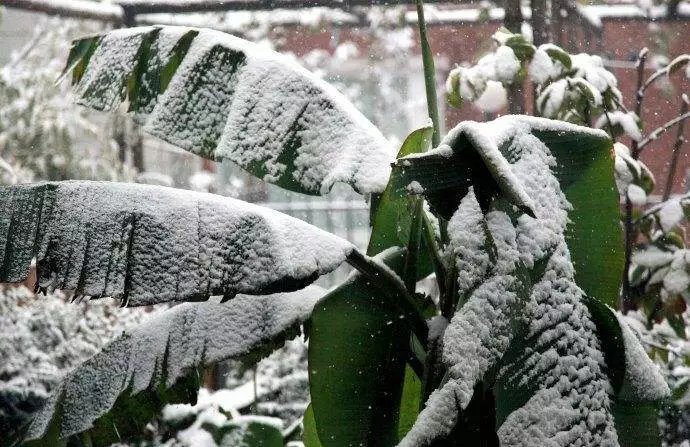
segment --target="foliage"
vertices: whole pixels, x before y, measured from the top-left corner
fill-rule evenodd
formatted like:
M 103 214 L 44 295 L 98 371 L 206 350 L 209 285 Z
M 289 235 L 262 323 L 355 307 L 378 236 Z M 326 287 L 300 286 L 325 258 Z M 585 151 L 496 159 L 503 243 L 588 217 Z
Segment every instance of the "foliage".
M 7 437 L 15 435 L 17 430 L 30 420 L 31 413 L 39 409 L 67 371 L 95 354 L 107 342 L 119 335 L 124 328 L 141 322 L 149 315 L 141 309 L 121 309 L 111 302 L 77 303 L 66 305 L 64 295 L 57 293 L 42 297 L 37 296 L 24 287 L 0 287 L 0 356 L 3 360 L 0 370 L 0 431 Z
M 461 106 L 462 100 L 475 101 L 481 108 L 483 104 L 478 98 L 490 82 L 501 82 L 506 89 L 528 77 L 537 93 L 535 114 L 602 128 L 614 138 L 630 137 L 633 150 L 620 143 L 615 143 L 615 161 L 616 182 L 622 201 L 631 204 L 622 216 L 632 253 L 629 268 L 625 273 L 629 281 L 629 289 L 623 288 L 624 310 L 641 309 L 647 333 L 654 334 L 662 323 L 673 329 L 675 336 L 682 340 L 686 338 L 687 301 L 690 297 L 690 257 L 686 257 L 685 229 L 688 207 L 686 195 L 669 198 L 673 185 L 678 152 L 683 142 L 683 121 L 686 117 L 688 98 L 682 94 L 680 116 L 675 121 L 679 128 L 670 161 L 671 171 L 665 184 L 659 185 L 650 171 L 639 158 L 640 151 L 649 143 L 671 127 L 668 123 L 644 136 L 642 119 L 625 107 L 614 76 L 604 68 L 600 58 L 583 54 L 573 55 L 550 43 L 536 48 L 521 35 L 500 31 L 493 36 L 497 46 L 493 52 L 479 60 L 477 66 L 456 68 L 448 77 L 448 100 L 452 105 Z M 638 89 L 636 110 L 640 110 L 645 90 L 655 82 L 667 82 L 674 73 L 690 73 L 690 55 L 683 55 L 662 61 L 657 57 L 653 64 L 656 69 L 647 79 L 643 79 L 644 59 L 648 56 L 645 48 L 638 59 Z M 661 361 L 656 349 L 669 345 L 665 340 L 644 344 L 651 357 Z M 664 361 L 657 362 L 667 371 L 672 370 L 686 378 L 688 373 L 676 368 L 677 360 L 668 365 L 669 355 L 663 354 Z M 501 80 L 499 67 L 512 66 L 506 62 L 513 60 L 513 75 Z M 668 373 L 667 377 L 672 388 L 685 380 Z M 659 204 L 651 197 L 654 193 L 663 194 L 664 200 Z M 626 214 L 630 216 L 630 228 L 626 224 Z M 666 416 L 673 412 L 667 409 Z M 669 434 L 673 429 L 664 429 Z
M 77 178 L 103 178 L 113 180 L 123 177 L 109 138 L 104 138 L 98 126 L 86 118 L 83 111 L 75 112 L 70 96 L 70 89 L 64 84 L 55 85 L 64 61 L 64 53 L 68 50 L 67 39 L 85 30 L 73 22 L 54 19 L 42 21 L 36 28 L 35 34 L 25 47 L 0 69 L 0 182 L 4 184 L 40 180 L 61 180 Z M 90 149 L 76 146 L 76 139 L 86 135 L 92 140 Z
M 83 182 L 62 182 L 1 188 L 0 201 L 12 212 L 0 217 L 0 281 L 22 280 L 35 256 L 40 287 L 71 289 L 91 297 L 114 296 L 131 305 L 204 300 L 222 293 L 222 302 L 184 303 L 123 335 L 68 375 L 29 427 L 26 439 L 41 445 L 74 438 L 97 444 L 132 435 L 166 402 L 195 401 L 199 368 L 227 358 L 259 358 L 279 345 L 303 323 L 310 339 L 309 369 L 312 403 L 304 414 L 304 441 L 310 446 L 377 442 L 385 445 L 482 444 L 522 445 L 535 439 L 555 445 L 635 445 L 634 428 L 656 437 L 656 407 L 669 390 L 634 336 L 604 303 L 615 305 L 622 262 L 611 142 L 605 132 L 540 118 L 507 117 L 486 123 L 461 123 L 429 152 L 430 127 L 411 133 L 391 171 L 392 152 L 380 132 L 331 87 L 283 57 L 222 33 L 186 28 L 147 27 L 124 30 L 75 41 L 67 63 L 81 103 L 110 111 L 124 101 L 150 132 L 189 151 L 214 160 L 232 159 L 257 177 L 291 190 L 323 195 L 338 181 L 370 196 L 372 203 L 372 241 L 365 255 L 350 244 L 295 219 L 232 199 L 159 187 Z M 198 412 L 190 425 L 221 442 L 225 438 L 257 445 L 287 441 L 288 434 L 234 417 L 206 425 Z M 359 271 L 328 293 L 309 288 L 294 292 L 346 261 Z M 419 278 L 436 282 L 436 293 L 428 294 L 416 286 Z M 499 63 L 501 77 L 516 69 Z M 642 404 L 648 412 L 629 411 Z

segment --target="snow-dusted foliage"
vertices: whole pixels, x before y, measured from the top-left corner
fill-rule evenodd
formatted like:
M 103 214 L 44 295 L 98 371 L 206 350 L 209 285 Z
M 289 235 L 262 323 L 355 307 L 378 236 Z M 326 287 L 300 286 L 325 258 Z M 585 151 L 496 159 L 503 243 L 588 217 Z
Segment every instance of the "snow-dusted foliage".
M 75 75 L 76 91 L 81 103 L 97 109 L 112 110 L 126 99 L 147 132 L 184 149 L 214 160 L 229 159 L 267 181 L 295 191 L 311 194 L 325 194 L 336 182 L 345 182 L 361 193 L 381 192 L 385 186 L 390 170 L 388 164 L 394 155 L 383 135 L 334 88 L 316 77 L 290 59 L 259 46 L 221 32 L 177 27 L 146 27 L 111 32 L 104 36 L 76 41 L 70 56 L 70 65 L 82 64 L 83 76 Z M 151 54 L 144 67 L 137 58 L 144 50 Z M 126 87 L 130 79 L 135 81 L 133 89 Z
M 481 196 L 496 194 L 475 185 L 457 189 L 463 197 L 450 222 L 451 251 L 461 275 L 458 282 L 461 304 L 444 333 L 442 358 L 448 369 L 447 378 L 440 388 L 432 393 L 417 421 L 400 445 L 423 446 L 450 435 L 473 398 L 478 382 L 493 387 L 496 399 L 498 436 L 502 446 L 541 445 L 563 446 L 567 445 L 618 446 L 613 414 L 614 400 L 618 392 L 612 384 L 597 326 L 584 300 L 584 291 L 577 285 L 566 234 L 573 206 L 561 189 L 558 158 L 533 132 L 547 128 L 564 134 L 571 131 L 568 125 L 544 120 L 506 117 L 490 123 L 463 123 L 450 133 L 436 150 L 416 158 L 435 157 L 435 152 L 461 153 L 469 161 L 468 152 L 476 151 L 503 192 L 493 199 Z M 656 401 L 669 393 L 667 387 L 635 338 L 625 337 L 625 355 L 632 360 L 626 363 L 626 381 L 633 384 L 624 398 L 635 401 Z M 398 164 L 414 171 L 415 157 L 405 157 Z M 530 206 L 533 216 L 523 211 L 526 203 Z M 492 158 L 485 157 L 486 152 L 496 153 Z
M 687 312 L 682 314 L 683 332 L 679 332 L 677 327 L 672 327 L 668 319 L 650 324 L 648 317 L 640 311 L 632 311 L 624 315 L 618 315 L 621 319 L 625 320 L 629 328 L 641 341 L 651 359 L 659 366 L 672 391 L 672 397 L 662 408 L 659 421 L 664 447 L 679 446 L 690 438 L 690 373 L 690 343 L 688 339 L 689 316 Z
M 341 442 L 353 433 L 365 443 L 418 446 L 457 441 L 500 443 L 504 446 L 625 446 L 636 423 L 655 436 L 657 404 L 669 389 L 631 331 L 603 303 L 617 303 L 623 263 L 611 142 L 605 131 L 540 118 L 504 117 L 489 123 L 461 122 L 434 151 L 424 153 L 432 127 L 413 132 L 404 144 L 389 180 L 391 152 L 382 134 L 331 87 L 284 56 L 223 33 L 192 28 L 150 27 L 122 30 L 74 42 L 67 65 L 82 104 L 111 111 L 124 102 L 153 135 L 212 160 L 230 159 L 262 179 L 294 191 L 323 195 L 338 181 L 372 196 L 372 240 L 367 257 L 349 243 L 284 215 L 236 200 L 156 186 L 77 182 L 49 183 L 0 189 L 0 206 L 11 211 L 0 217 L 0 280 L 22 280 L 35 257 L 39 288 L 75 289 L 77 296 L 114 296 L 132 305 L 223 296 L 223 302 L 185 303 L 124 334 L 68 375 L 28 428 L 28 437 L 50 445 L 75 436 L 95 445 L 130 439 L 163 407 L 157 421 L 182 429 L 161 435 L 161 442 L 216 445 L 282 445 L 296 439 L 302 414 L 304 442 L 310 446 Z M 527 69 L 538 84 L 538 108 L 543 115 L 583 123 L 616 108 L 621 94 L 597 57 L 568 54 L 553 45 L 536 48 L 520 36 L 499 32 L 497 49 L 473 68 L 455 70 L 449 80 L 451 101 L 469 98 L 494 111 Z M 279 380 L 261 380 L 261 368 L 231 390 L 198 394 L 201 368 L 232 358 L 247 368 L 296 333 L 303 322 L 309 333 L 308 374 L 303 368 L 304 350 L 287 353 L 291 368 L 268 368 Z M 645 171 L 617 148 L 616 168 L 624 194 L 639 204 L 646 200 Z M 325 292 L 311 287 L 291 294 L 261 295 L 299 289 L 347 260 L 359 271 L 326 295 L 312 316 L 312 309 Z M 291 427 L 243 417 L 247 406 L 290 420 Z M 631 131 L 635 116 L 611 113 L 603 127 Z M 200 190 L 213 190 L 212 178 L 201 174 L 189 182 Z M 295 385 L 286 402 L 272 395 L 287 382 Z M 437 284 L 431 297 L 416 282 L 424 277 Z M 638 404 L 651 410 L 647 416 L 622 414 Z M 680 203 L 658 225 L 675 225 Z M 338 58 L 347 59 L 355 48 L 337 47 Z M 402 33 L 391 37 L 393 48 L 411 36 Z M 312 403 L 308 407 L 304 386 L 308 379 Z M 370 257 L 383 249 L 387 263 Z M 679 267 L 670 278 L 682 283 Z M 166 181 L 154 174 L 147 181 Z
M 237 293 L 259 294 L 300 288 L 340 265 L 353 248 L 350 243 L 292 217 L 231 198 L 148 185 L 74 181 L 5 187 L 0 190 L 0 208 L 9 211 L 0 216 L 0 236 L 4 242 L 0 254 L 0 281 L 17 282 L 26 278 L 32 258 L 36 257 L 39 288 L 73 290 L 79 295 L 95 297 L 110 296 L 122 299 L 125 304 L 144 305 L 170 301 L 199 300 L 214 295 L 232 296 Z
M 221 369 L 228 372 L 225 388 L 210 392 L 204 388 L 200 389 L 196 404 L 173 404 L 165 406 L 152 427 L 154 433 L 152 437 L 156 442 L 165 443 L 173 439 L 183 445 L 197 446 L 193 442 L 198 439 L 203 439 L 206 445 L 222 445 L 214 434 L 229 421 L 241 422 L 254 419 L 271 423 L 283 431 L 288 439 L 299 439 L 301 420 L 309 401 L 309 391 L 307 369 L 307 347 L 301 336 L 285 343 L 284 347 L 275 352 L 255 365 L 249 365 L 242 361 L 231 361 Z
M 0 287 L 0 377 L 0 432 L 9 437 L 27 422 L 31 412 L 37 410 L 68 371 L 97 352 L 108 342 L 120 334 L 122 330 L 144 320 L 150 314 L 140 309 L 121 309 L 113 301 L 66 303 L 65 297 L 59 294 L 50 294 L 46 296 L 37 296 L 24 287 Z
M 69 40 L 79 33 L 83 34 L 88 28 L 71 20 L 47 19 L 38 22 L 33 36 L 20 51 L 14 54 L 6 65 L 0 68 L 0 185 L 36 180 L 56 180 L 80 178 L 96 178 L 115 179 L 122 176 L 110 138 L 102 132 L 102 124 L 98 127 L 87 119 L 85 110 L 75 110 L 69 85 L 55 83 L 63 67 L 65 55 L 69 49 Z M 89 139 L 90 145 L 75 145 L 77 140 L 85 137 Z
M 191 447 L 203 446 L 208 447 L 240 446 L 250 444 L 259 445 L 263 444 L 255 438 L 244 439 L 248 433 L 249 425 L 257 423 L 262 425 L 264 430 L 272 429 L 279 435 L 284 427 L 283 421 L 277 418 L 249 415 L 240 415 L 234 406 L 233 402 L 227 399 L 227 390 L 221 390 L 214 392 L 201 388 L 195 405 L 185 404 L 174 404 L 163 407 L 161 420 L 170 436 L 155 441 L 166 445 L 170 444 Z
M 687 309 L 687 303 L 690 299 L 690 251 L 686 248 L 685 239 L 686 216 L 690 213 L 690 198 L 687 194 L 670 198 L 663 202 L 649 206 L 650 198 L 655 186 L 655 179 L 644 163 L 631 157 L 629 149 L 621 143 L 615 143 L 616 161 L 615 165 L 616 181 L 621 196 L 627 195 L 636 211 L 635 224 L 640 237 L 632 255 L 629 279 L 632 290 L 631 300 L 649 310 L 649 322 L 667 319 L 678 334 L 684 336 L 685 324 L 682 315 Z
M 604 68 L 601 57 L 584 53 L 572 55 L 554 44 L 543 44 L 537 48 L 522 35 L 502 30 L 493 35 L 497 45 L 495 50 L 485 55 L 473 66 L 456 68 L 450 72 L 446 85 L 446 93 L 449 104 L 459 107 L 466 101 L 474 102 L 484 110 L 494 111 L 505 105 L 504 96 L 494 95 L 494 103 L 487 104 L 486 91 L 497 82 L 509 89 L 511 85 L 522 83 L 524 70 L 537 91 L 536 107 L 538 116 L 587 125 L 598 116 L 597 126 L 619 134 L 624 132 L 634 138 L 640 138 L 639 121 L 633 114 L 619 110 L 622 100 L 615 76 Z
M 119 399 L 135 399 L 142 393 L 164 394 L 166 390 L 178 385 L 191 375 L 195 379 L 198 369 L 222 360 L 264 355 L 276 346 L 295 335 L 303 321 L 308 318 L 315 303 L 325 292 L 314 285 L 297 292 L 256 297 L 240 295 L 225 303 L 185 303 L 160 314 L 133 330 L 125 332 L 96 355 L 70 373 L 51 396 L 48 402 L 35 417 L 27 435 L 29 439 L 45 436 L 55 420 L 58 424 L 53 435 L 62 438 L 89 430 L 121 432 L 132 428 L 111 426 L 115 420 L 107 418 L 102 419 Z M 155 405 L 155 400 L 148 395 L 149 405 Z

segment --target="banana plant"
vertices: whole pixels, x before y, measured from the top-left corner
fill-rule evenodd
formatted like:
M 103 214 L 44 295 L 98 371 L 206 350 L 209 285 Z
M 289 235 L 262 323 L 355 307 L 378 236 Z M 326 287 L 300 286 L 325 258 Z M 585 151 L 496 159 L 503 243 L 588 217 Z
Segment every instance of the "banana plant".
M 194 402 L 201 368 L 226 359 L 256 361 L 302 330 L 309 339 L 310 404 L 303 417 L 303 441 L 306 446 L 549 445 L 651 445 L 658 437 L 657 412 L 669 389 L 629 328 L 614 313 L 623 263 L 612 144 L 605 132 L 541 118 L 506 116 L 487 123 L 461 122 L 432 150 L 432 126 L 412 131 L 396 155 L 380 132 L 332 87 L 283 56 L 227 34 L 203 29 L 154 26 L 115 31 L 74 41 L 64 74 L 71 77 L 78 102 L 98 110 L 113 110 L 125 103 L 146 132 L 214 162 L 228 159 L 267 182 L 304 194 L 325 195 L 335 183 L 344 182 L 371 200 L 371 240 L 366 250 L 296 219 L 234 199 L 156 186 L 80 181 L 22 185 L 0 188 L 0 282 L 23 281 L 35 259 L 38 290 L 63 289 L 84 297 L 114 297 L 131 306 L 186 301 L 116 339 L 100 353 L 72 371 L 16 441 L 36 445 L 59 445 L 75 441 L 97 446 L 128 440 L 167 402 Z M 219 432 L 231 434 L 233 445 L 279 446 L 285 442 L 272 427 L 262 429 L 257 421 L 249 430 L 235 424 Z M 328 292 L 309 284 L 347 261 L 356 271 Z

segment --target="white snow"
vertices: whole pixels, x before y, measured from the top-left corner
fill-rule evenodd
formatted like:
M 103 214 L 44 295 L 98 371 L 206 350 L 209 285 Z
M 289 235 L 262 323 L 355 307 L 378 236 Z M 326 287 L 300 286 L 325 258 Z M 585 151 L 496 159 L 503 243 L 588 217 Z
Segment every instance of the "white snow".
M 493 80 L 487 80 L 486 87 L 482 95 L 473 103 L 483 111 L 489 113 L 497 113 L 504 109 L 507 105 L 507 94 L 506 90 L 501 83 Z
M 664 251 L 654 246 L 651 246 L 641 250 L 636 251 L 632 258 L 634 264 L 646 267 L 654 268 L 663 266 L 670 263 L 673 260 L 674 256 L 672 252 Z
M 633 140 L 638 142 L 642 140 L 642 134 L 637 122 L 638 119 L 634 112 L 612 111 L 599 117 L 595 123 L 595 127 L 598 128 L 604 129 L 610 125 L 619 126 L 623 129 L 624 133 Z
M 536 50 L 528 67 L 529 78 L 536 84 L 542 84 L 549 80 L 554 73 L 555 65 L 551 58 L 545 50 L 540 47 Z
M 25 279 L 32 258 L 36 257 L 40 287 L 73 290 L 79 295 L 94 297 L 109 296 L 119 298 L 129 305 L 146 305 L 169 301 L 199 300 L 214 295 L 232 296 L 237 293 L 260 294 L 300 288 L 340 265 L 353 248 L 350 243 L 302 221 L 269 209 L 226 197 L 149 185 L 96 182 L 70 181 L 0 188 L 0 209 L 12 211 L 0 215 L 0 282 L 16 282 Z
M 198 30 L 198 34 L 164 92 L 145 107 L 139 118 L 145 121 L 144 131 L 186 150 L 215 160 L 228 159 L 272 182 L 278 182 L 291 189 L 312 194 L 326 194 L 336 182 L 346 182 L 362 194 L 383 191 L 387 183 L 394 152 L 383 135 L 332 86 L 310 73 L 291 59 L 239 38 L 213 30 Z M 82 103 L 100 109 L 111 110 L 119 104 L 121 90 L 134 65 L 134 58 L 145 36 L 159 28 L 148 27 L 114 31 L 106 35 L 92 58 L 83 78 L 76 89 Z M 180 37 L 192 28 L 165 27 L 163 31 Z
M 179 379 L 193 372 L 198 367 L 227 359 L 240 359 L 249 354 L 265 352 L 295 335 L 300 323 L 309 317 L 315 302 L 325 294 L 324 290 L 314 285 L 298 292 L 260 296 L 238 296 L 225 303 L 184 303 L 160 314 L 131 331 L 126 332 L 94 357 L 71 372 L 36 417 L 29 430 L 28 440 L 44 436 L 56 411 L 60 412 L 59 436 L 64 437 L 88 430 L 96 420 L 108 412 L 120 395 L 126 392 L 135 395 L 166 378 L 165 386 L 170 387 Z M 163 364 L 167 369 L 162 372 Z
M 46 399 L 59 383 L 62 377 L 78 364 L 97 353 L 102 346 L 122 333 L 122 329 L 131 327 L 156 314 L 140 309 L 123 309 L 112 301 L 69 303 L 66 297 L 61 294 L 35 295 L 24 287 L 0 286 L 0 366 L 0 412 L 5 424 L 15 422 L 19 426 L 19 418 L 29 416 L 26 412 Z
M 627 191 L 627 196 L 630 200 L 633 205 L 638 206 L 644 206 L 647 201 L 647 196 L 645 191 L 640 187 L 634 184 L 629 184 Z
M 658 212 L 660 226 L 664 232 L 668 232 L 681 222 L 684 217 L 683 209 L 679 199 L 671 199 L 664 203 Z
M 512 84 L 520 68 L 520 62 L 515 55 L 512 49 L 507 46 L 503 45 L 498 47 L 495 53 L 495 60 L 494 65 L 495 75 L 495 79 L 501 83 Z
M 537 105 L 542 116 L 550 118 L 556 117 L 562 106 L 568 87 L 568 79 L 560 79 L 551 83 L 542 91 L 537 99 Z
M 667 397 L 670 393 L 668 386 L 659 371 L 659 367 L 652 362 L 644 350 L 639 340 L 632 331 L 625 320 L 620 314 L 616 314 L 622 330 L 625 351 L 626 371 L 620 398 L 624 400 L 630 400 L 636 402 L 657 401 L 663 397 Z
M 604 359 L 595 326 L 582 299 L 583 293 L 574 280 L 574 271 L 565 238 L 570 207 L 553 172 L 555 160 L 545 145 L 530 133 L 531 129 L 574 130 L 566 124 L 531 118 L 505 117 L 473 128 L 483 136 L 474 140 L 486 144 L 490 140 L 501 150 L 515 188 L 528 197 L 538 220 L 503 204 L 482 215 L 472 189 L 463 199 L 449 226 L 452 251 L 461 274 L 458 282 L 462 305 L 453 317 L 443 337 L 443 359 L 448 368 L 448 381 L 431 395 L 413 428 L 403 440 L 401 446 L 423 446 L 451 432 L 460 411 L 465 409 L 471 398 L 475 384 L 490 370 L 497 371 L 497 381 L 510 388 L 519 388 L 515 392 L 537 390 L 526 404 L 509 414 L 497 431 L 501 446 L 545 445 L 550 446 L 581 445 L 585 446 L 618 445 L 611 408 L 611 386 L 605 372 Z M 533 269 L 537 261 L 545 264 L 544 271 L 524 288 L 522 269 Z M 441 146 L 454 147 L 453 138 L 467 137 L 468 124 L 464 123 L 449 133 Z M 502 357 L 512 343 L 523 343 L 522 352 L 511 354 L 510 362 Z M 641 371 L 631 370 L 631 381 L 640 380 Z M 651 382 L 662 380 L 657 372 Z M 519 333 L 524 339 L 514 339 Z M 511 145 L 499 144 L 509 140 Z

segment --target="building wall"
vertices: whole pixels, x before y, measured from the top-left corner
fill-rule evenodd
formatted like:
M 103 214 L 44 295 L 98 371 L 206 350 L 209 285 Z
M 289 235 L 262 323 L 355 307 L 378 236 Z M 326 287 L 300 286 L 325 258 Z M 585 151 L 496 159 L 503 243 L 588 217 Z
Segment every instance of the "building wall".
M 609 69 L 616 74 L 626 107 L 632 111 L 634 107 L 637 74 L 634 62 L 640 50 L 646 46 L 653 51 L 665 52 L 671 57 L 690 52 L 690 18 L 672 21 L 662 20 L 651 21 L 642 17 L 602 18 L 603 28 L 601 47 L 603 57 L 614 61 Z M 499 21 L 484 22 L 470 22 L 460 25 L 430 25 L 429 39 L 437 60 L 447 61 L 446 66 L 437 67 L 439 92 L 443 91 L 443 83 L 449 70 L 456 64 L 467 61 L 475 62 L 482 53 L 490 49 L 492 34 L 501 26 Z M 682 71 L 672 76 L 671 81 L 660 82 L 648 89 L 641 115 L 644 121 L 647 133 L 677 116 L 679 111 L 681 93 L 690 93 L 690 82 Z M 282 30 L 280 34 L 284 41 L 284 48 L 301 55 L 314 48 L 333 51 L 339 41 L 352 40 L 365 52 L 371 41 L 367 29 L 353 28 L 338 29 L 336 39 L 332 28 L 319 30 L 307 29 Z M 671 151 L 676 135 L 675 128 L 647 146 L 642 155 L 643 160 L 655 174 L 659 187 L 665 185 Z M 445 127 L 450 128 L 462 120 L 484 120 L 482 112 L 470 104 L 460 109 L 445 107 Z M 674 185 L 674 192 L 683 192 L 687 190 L 686 172 L 690 167 L 690 144 L 685 144 L 682 149 Z M 598 46 L 584 38 L 584 34 L 567 22 L 562 38 L 567 41 L 570 35 L 579 51 L 591 52 Z M 531 89 L 526 85 L 526 107 L 531 110 Z M 654 70 L 649 63 L 644 75 L 650 76 Z M 684 132 L 686 140 L 690 138 L 690 124 Z M 623 139 L 623 143 L 630 144 L 629 139 Z

